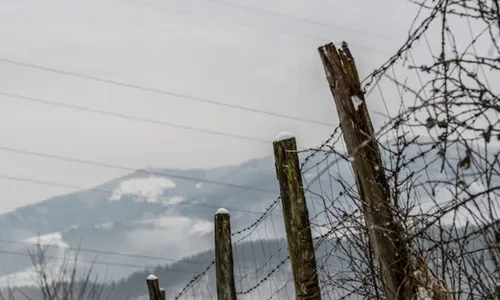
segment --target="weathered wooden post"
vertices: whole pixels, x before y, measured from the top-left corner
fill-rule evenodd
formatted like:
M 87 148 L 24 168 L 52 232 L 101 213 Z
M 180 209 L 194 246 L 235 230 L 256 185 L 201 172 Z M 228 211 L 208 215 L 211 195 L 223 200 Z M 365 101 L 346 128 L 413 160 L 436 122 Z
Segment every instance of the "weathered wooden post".
M 217 296 L 219 300 L 236 300 L 236 291 L 235 287 L 234 274 L 232 250 L 231 235 L 230 214 L 226 209 L 220 208 L 215 215 L 215 248 L 216 268 Z
M 296 140 L 290 133 L 284 132 L 279 134 L 276 140 L 273 144 L 274 148 L 275 163 L 277 178 L 279 182 L 285 227 L 287 235 L 287 242 L 292 268 L 296 295 L 296 299 L 321 299 L 314 247 L 310 228 L 309 215 L 304 194 L 300 166 L 298 156 Z
M 159 282 L 158 278 L 154 275 L 152 274 L 147 277 L 147 286 L 150 300 L 162 300 L 162 295 L 160 291 Z
M 419 289 L 429 287 L 423 281 L 427 282 L 434 281 L 432 287 L 433 295 L 431 299 L 452 299 L 447 292 L 443 282 L 435 278 L 428 278 L 426 262 L 416 259 L 411 259 L 410 249 L 403 237 L 403 230 L 401 224 L 396 221 L 392 207 L 389 184 L 386 178 L 378 145 L 366 104 L 365 99 L 354 60 L 346 43 L 339 50 L 331 43 L 318 48 L 328 83 L 335 102 L 343 135 L 355 174 L 358 192 L 367 226 L 374 255 L 380 270 L 380 277 L 386 298 L 402 300 L 414 298 Z M 424 278 L 415 278 L 415 274 L 424 274 Z

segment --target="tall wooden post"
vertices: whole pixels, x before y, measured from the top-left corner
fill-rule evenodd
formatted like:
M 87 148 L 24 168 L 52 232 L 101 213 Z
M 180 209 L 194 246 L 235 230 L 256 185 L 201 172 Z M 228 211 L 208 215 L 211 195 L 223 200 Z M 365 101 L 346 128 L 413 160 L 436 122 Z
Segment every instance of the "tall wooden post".
M 304 193 L 303 188 L 300 166 L 297 151 L 296 139 L 290 133 L 281 133 L 273 144 L 274 148 L 275 163 L 277 178 L 279 182 L 285 227 L 287 235 L 287 242 L 292 268 L 296 295 L 296 299 L 304 300 L 321 299 L 314 247 L 310 227 L 309 216 Z
M 403 282 L 407 274 L 408 257 L 401 237 L 402 230 L 394 220 L 390 202 L 390 190 L 382 166 L 382 162 L 371 121 L 369 116 L 354 60 L 345 43 L 341 49 L 337 49 L 332 43 L 319 48 L 319 52 L 336 106 L 343 135 L 356 177 L 357 187 L 376 260 L 379 266 L 383 288 L 387 299 L 394 299 L 403 300 Z
M 346 43 L 344 42 L 340 50 L 330 43 L 318 49 L 336 106 L 343 135 L 355 174 L 358 192 L 361 202 L 375 258 L 380 270 L 380 277 L 386 298 L 399 300 L 412 299 L 421 284 L 414 281 L 413 274 L 426 270 L 425 262 L 415 263 L 410 258 L 409 248 L 403 238 L 402 226 L 396 220 L 391 206 L 390 189 L 385 175 L 377 142 L 372 123 L 368 112 L 354 60 Z M 448 299 L 441 290 L 435 292 L 435 299 Z M 442 298 L 436 298 L 438 294 Z
M 147 286 L 150 300 L 162 300 L 162 295 L 160 291 L 159 283 L 158 278 L 154 275 L 152 274 L 147 277 Z
M 222 208 L 215 213 L 215 246 L 216 268 L 217 295 L 217 299 L 222 300 L 236 300 L 236 293 L 234 277 L 234 272 L 232 250 L 231 236 L 230 215 L 228 211 Z

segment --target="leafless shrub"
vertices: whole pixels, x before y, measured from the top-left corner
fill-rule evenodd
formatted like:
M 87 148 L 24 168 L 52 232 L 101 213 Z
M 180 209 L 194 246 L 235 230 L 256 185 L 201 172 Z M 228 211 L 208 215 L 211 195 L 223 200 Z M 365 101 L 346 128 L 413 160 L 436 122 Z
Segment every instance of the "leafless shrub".
M 392 83 L 400 93 L 401 101 L 400 110 L 378 131 L 379 147 L 384 154 L 386 176 L 390 183 L 394 214 L 405 229 L 403 238 L 410 249 L 413 262 L 423 261 L 421 269 L 408 270 L 408 276 L 421 278 L 422 286 L 439 285 L 454 299 L 495 299 L 500 278 L 500 142 L 500 88 L 497 83 L 500 79 L 500 4 L 498 0 L 438 0 L 415 2 L 420 9 L 407 40 L 396 54 L 364 81 L 364 88 L 368 98 L 383 80 Z M 342 145 L 338 143 L 325 146 L 322 153 L 328 151 L 334 166 L 343 165 L 337 173 L 321 174 L 336 185 L 337 198 L 321 190 L 312 190 L 313 194 L 324 203 L 324 209 L 314 226 L 330 229 L 317 240 L 319 266 L 321 271 L 323 292 L 335 299 L 383 299 L 377 266 L 373 263 L 373 256 L 355 185 L 346 172 L 351 162 L 342 154 Z M 411 50 L 419 43 L 432 49 L 437 45 L 439 49 L 430 62 L 417 64 Z M 410 86 L 407 81 L 395 72 L 397 65 L 408 67 L 414 73 L 420 86 Z M 422 299 L 438 299 L 438 294 L 425 295 L 424 291 L 418 291 Z M 406 104 L 409 97 L 412 105 Z
M 33 270 L 33 278 L 37 283 L 34 285 L 28 285 L 25 283 L 17 282 L 12 286 L 7 289 L 6 295 L 0 293 L 0 300 L 12 300 L 22 298 L 29 300 L 106 300 L 110 298 L 111 292 L 93 271 L 93 265 L 84 270 L 78 262 L 79 252 L 75 251 L 66 250 L 63 257 L 50 255 L 46 252 L 51 248 L 39 243 L 32 249 L 28 250 L 28 254 L 31 259 Z

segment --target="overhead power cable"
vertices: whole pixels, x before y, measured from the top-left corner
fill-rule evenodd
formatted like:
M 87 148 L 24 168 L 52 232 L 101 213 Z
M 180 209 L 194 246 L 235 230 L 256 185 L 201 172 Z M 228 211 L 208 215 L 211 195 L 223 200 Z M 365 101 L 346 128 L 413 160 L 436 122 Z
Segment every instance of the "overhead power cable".
M 169 122 L 139 117 L 103 110 L 91 108 L 83 106 L 69 104 L 47 100 L 39 98 L 25 96 L 23 95 L 8 93 L 0 91 L 0 95 L 13 98 L 34 102 L 71 109 L 93 113 L 101 114 L 115 117 L 125 119 L 154 124 L 169 127 L 179 128 L 181 129 L 199 132 L 232 138 L 243 140 L 247 140 L 255 142 L 270 144 L 272 143 L 272 141 L 240 135 L 205 129 Z
M 75 158 L 66 157 L 57 155 L 47 154 L 39 152 L 25 150 L 13 148 L 12 147 L 0 146 L 0 151 L 6 151 L 21 154 L 41 157 L 70 162 L 74 162 L 89 165 L 125 171 L 142 173 L 144 174 L 158 176 L 174 178 L 198 182 L 213 184 L 235 188 L 250 190 L 261 192 L 269 193 L 274 195 L 278 194 L 278 191 L 256 187 L 249 186 L 229 183 L 225 182 L 191 177 L 183 175 L 175 174 L 164 172 L 158 172 L 143 170 L 139 170 L 135 168 L 111 164 Z
M 110 195 L 114 195 L 114 191 L 102 189 L 94 188 L 88 188 L 80 186 L 73 185 L 61 183 L 28 178 L 6 175 L 0 175 L 0 179 L 30 183 L 50 186 L 67 188 L 77 190 L 89 191 L 99 193 Z M 221 207 L 212 206 L 199 203 L 189 203 L 181 202 L 172 205 L 187 206 L 202 207 L 211 209 L 215 211 Z M 229 207 L 228 209 L 235 212 L 254 214 L 262 215 L 266 212 L 259 212 L 239 209 L 234 207 Z M 132 194 L 124 194 L 124 195 L 133 197 L 137 199 L 141 199 L 145 197 L 144 195 Z M 167 201 L 170 199 L 168 197 L 158 196 L 157 199 Z
M 98 254 L 103 254 L 107 255 L 127 257 L 134 258 L 139 258 L 155 260 L 159 261 L 172 262 L 178 262 L 180 259 L 175 259 L 160 257 L 151 256 L 134 254 L 123 253 L 110 251 L 98 250 L 85 248 L 81 248 L 65 247 L 56 245 L 41 243 L 43 247 L 69 250 L 81 252 L 86 252 Z M 23 245 L 29 245 L 33 246 L 38 244 L 38 242 L 34 243 L 23 241 L 16 241 L 12 240 L 0 239 L 0 243 L 12 244 Z M 183 261 L 183 263 L 189 264 L 200 265 L 201 263 L 194 262 L 190 261 Z
M 162 8 L 172 12 L 199 17 L 202 17 L 217 21 L 223 21 L 252 29 L 256 29 L 278 34 L 283 35 L 287 35 L 310 40 L 319 43 L 325 43 L 331 39 L 330 37 L 322 37 L 299 33 L 286 30 L 285 31 L 274 27 L 266 27 L 259 24 L 259 26 L 255 26 L 256 22 L 251 24 L 237 21 L 230 19 L 213 18 L 207 15 L 198 13 L 191 11 L 179 9 L 171 7 L 160 7 L 157 5 L 152 5 L 151 2 L 146 2 L 143 1 L 134 3 L 142 6 L 151 8 L 157 11 L 163 12 Z M 386 55 L 392 55 L 392 52 L 360 44 L 350 43 L 360 49 L 365 49 L 371 53 L 375 52 Z M 241 9 L 264 12 L 269 15 L 278 14 L 278 13 L 260 9 L 239 7 Z M 365 32 L 361 30 L 346 29 L 346 31 L 354 31 L 358 33 L 366 33 L 365 35 L 375 36 L 373 33 Z M 302 21 L 306 23 L 305 19 L 287 15 L 282 16 L 283 17 Z M 327 27 L 338 27 L 338 25 L 323 23 Z M 309 20 L 307 21 L 321 23 L 317 21 Z M 383 37 L 387 39 L 389 37 L 381 36 L 379 38 Z M 234 6 L 233 4 L 228 6 Z
M 333 124 L 289 115 L 253 108 L 241 106 L 200 97 L 159 89 L 147 87 L 135 84 L 122 82 L 74 72 L 43 66 L 5 58 L 0 58 L 0 62 L 23 67 L 35 69 L 58 74 L 68 76 L 76 77 L 98 82 L 134 89 L 170 96 L 178 98 L 220 106 L 249 112 L 262 114 L 270 116 L 299 121 L 319 125 L 331 127 L 335 126 Z
M 140 265 L 120 263 L 104 262 L 105 261 L 90 260 L 78 259 L 77 262 L 81 262 L 95 265 L 114 266 L 125 267 L 144 270 L 147 267 L 144 265 Z M 12 255 L 30 257 L 32 256 L 29 253 L 25 253 L 16 251 L 12 251 L 0 250 L 0 254 Z M 189 271 L 172 268 L 169 268 L 167 271 L 177 273 L 185 273 L 194 274 L 199 273 L 194 271 Z M 45 258 L 49 258 L 59 260 L 68 260 L 68 257 L 64 257 L 49 255 L 45 255 Z
M 354 29 L 350 27 L 346 26 L 323 22 L 304 18 L 286 14 L 282 13 L 249 6 L 243 5 L 239 3 L 232 3 L 227 1 L 221 0 L 207 0 L 215 3 L 222 5 L 230 7 L 234 7 L 243 10 L 245 10 L 287 19 L 291 20 L 295 20 L 300 22 L 318 26 L 341 30 L 345 32 L 351 32 L 356 33 L 362 35 L 366 37 L 373 37 L 384 40 L 388 41 L 392 41 L 399 42 L 399 40 L 389 36 L 382 35 L 378 33 L 369 32 L 362 30 Z

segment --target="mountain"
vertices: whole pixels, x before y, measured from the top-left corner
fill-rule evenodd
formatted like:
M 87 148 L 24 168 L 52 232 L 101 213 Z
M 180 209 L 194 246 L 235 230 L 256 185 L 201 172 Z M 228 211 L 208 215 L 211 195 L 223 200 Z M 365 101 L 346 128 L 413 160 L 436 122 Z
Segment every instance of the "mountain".
M 96 260 L 107 264 L 95 264 L 96 271 L 107 274 L 109 280 L 123 278 L 139 269 L 177 261 L 213 247 L 213 218 L 217 208 L 224 207 L 230 211 L 233 231 L 238 231 L 254 223 L 280 195 L 275 173 L 274 158 L 266 157 L 248 161 L 239 165 L 207 169 L 181 170 L 152 168 L 138 171 L 102 184 L 91 189 L 55 197 L 0 215 L 0 262 L 0 284 L 6 284 L 8 277 L 12 283 L 18 278 L 25 278 L 32 264 L 26 250 L 39 241 L 48 246 L 47 254 L 55 260 L 63 258 L 68 248 L 80 248 L 79 259 L 88 262 Z M 265 231 L 259 230 L 260 238 L 284 238 L 284 227 L 279 206 L 274 212 Z M 322 182 L 326 187 L 328 178 L 316 181 L 315 186 Z M 308 163 L 321 162 L 320 158 L 314 158 Z M 310 178 L 315 171 L 310 174 L 306 174 L 304 178 Z
M 239 244 L 233 247 L 233 255 L 235 255 L 235 264 L 234 271 L 236 290 L 247 294 L 242 298 L 269 299 L 273 297 L 287 299 L 293 299 L 294 291 L 291 268 L 287 255 L 286 243 L 285 239 L 255 241 Z M 196 284 L 191 285 L 188 290 L 180 299 L 206 299 L 216 294 L 215 281 L 215 267 L 210 268 L 206 273 L 204 268 L 211 263 L 215 254 L 211 249 L 168 266 L 161 266 L 147 271 L 137 272 L 125 279 L 106 287 L 112 299 L 148 299 L 145 289 L 145 278 L 152 272 L 157 275 L 162 285 L 167 290 L 168 299 L 173 299 L 179 295 L 196 274 L 204 273 Z M 368 268 L 365 252 L 356 250 L 359 246 L 353 238 L 332 238 L 316 247 L 316 256 L 320 285 L 342 286 L 343 281 L 345 290 L 322 288 L 324 299 L 353 299 L 360 300 L 365 298 L 360 296 L 365 286 L 360 277 Z M 442 228 L 434 227 L 427 229 L 426 233 L 437 240 L 440 238 L 450 242 L 445 246 L 451 249 L 460 249 L 470 253 L 465 260 L 470 260 L 465 267 L 472 271 L 472 260 L 484 262 L 486 273 L 475 274 L 476 278 L 482 278 L 485 286 L 491 285 L 491 276 L 495 271 L 494 263 L 484 259 L 485 251 L 477 251 L 485 248 L 485 244 L 482 234 L 477 234 L 477 227 L 457 228 L 449 225 Z M 444 263 L 448 266 L 447 276 L 456 276 L 455 272 L 463 266 L 464 261 L 457 259 L 452 258 Z M 439 251 L 430 251 L 429 256 L 429 266 L 433 269 L 442 267 L 443 262 L 438 260 L 443 253 Z M 428 249 L 437 244 L 427 239 L 422 239 L 414 242 L 424 249 Z M 461 286 L 464 292 L 472 286 L 468 281 L 458 281 L 447 280 Z M 467 236 L 467 243 L 457 243 L 456 240 L 462 240 Z M 466 293 L 457 299 L 466 299 Z M 358 274 L 352 274 L 353 269 L 357 270 Z M 354 291 L 350 296 L 347 291 Z
M 0 215 L 0 250 L 14 252 L 26 252 L 26 243 L 35 242 L 38 236 L 46 243 L 61 247 L 51 250 L 53 255 L 62 255 L 60 248 L 77 247 L 102 251 L 139 254 L 137 255 L 168 257 L 174 261 L 212 247 L 212 222 L 215 211 L 220 207 L 225 207 L 232 212 L 233 228 L 237 229 L 255 221 L 268 205 L 278 197 L 278 189 L 275 177 L 273 159 L 269 157 L 261 159 L 255 159 L 237 166 L 223 167 L 206 170 L 184 170 L 156 169 L 140 170 L 126 176 L 118 178 L 91 189 L 48 199 L 35 204 L 19 208 L 9 213 Z M 0 276 L 23 270 L 31 264 L 29 257 L 0 255 Z M 156 265 L 159 261 L 137 257 L 121 257 L 100 253 L 97 260 L 140 265 Z M 123 277 L 133 270 L 116 269 L 109 272 L 110 278 Z M 87 253 L 83 251 L 79 254 L 87 259 L 94 259 L 97 253 Z
M 152 273 L 159 278 L 161 287 L 166 289 L 168 299 L 187 299 L 192 300 L 212 298 L 216 295 L 215 268 L 212 263 L 215 253 L 211 250 L 207 250 L 173 263 L 135 272 L 123 279 L 101 286 L 103 298 L 111 300 L 147 300 L 146 278 Z M 235 284 L 237 293 L 243 298 L 269 299 L 273 297 L 293 300 L 294 290 L 291 268 L 287 255 L 286 241 L 282 239 L 271 239 L 239 243 L 233 247 Z M 355 244 L 354 239 L 334 239 L 323 242 L 317 247 L 316 254 L 320 283 L 325 298 L 359 300 L 366 298 L 360 296 L 366 289 L 366 284 L 361 280 L 368 267 L 363 251 L 358 252 L 359 244 Z M 450 241 L 446 246 L 450 249 L 460 249 L 471 254 L 468 259 L 484 260 L 484 251 L 477 251 L 484 248 L 484 241 L 481 234 L 474 233 L 478 227 L 458 228 L 450 226 L 443 229 L 435 227 L 426 230 L 430 237 Z M 482 278 L 485 286 L 490 285 L 491 276 L 494 272 L 494 264 L 487 259 L 483 268 L 487 272 L 475 274 L 478 278 Z M 447 276 L 455 276 L 453 268 L 463 268 L 463 261 L 450 258 L 446 263 L 448 268 Z M 443 263 L 438 259 L 443 252 L 434 251 L 428 259 L 431 268 L 441 268 Z M 22 290 L 32 299 L 43 299 L 38 288 L 23 286 Z M 455 279 L 453 284 L 462 286 L 462 292 L 471 287 L 469 282 Z M 416 242 L 426 249 L 435 244 L 427 239 Z M 467 236 L 467 243 L 461 244 L 454 242 L 463 238 Z M 457 299 L 467 299 L 467 292 Z M 13 292 L 15 296 L 23 297 L 23 295 Z M 469 262 L 467 268 L 473 269 Z M 352 273 L 353 268 L 358 273 Z M 352 295 L 347 291 L 353 291 Z
M 137 171 L 126 176 L 109 181 L 92 189 L 52 198 L 0 215 L 0 285 L 32 282 L 32 262 L 26 251 L 40 238 L 46 246 L 46 251 L 55 266 L 66 253 L 68 248 L 79 248 L 79 263 L 86 268 L 95 261 L 95 272 L 106 275 L 106 280 L 118 280 L 145 269 L 150 270 L 159 265 L 170 265 L 213 249 L 213 217 L 217 208 L 224 207 L 230 211 L 233 231 L 241 230 L 254 223 L 279 196 L 273 157 L 249 160 L 239 165 L 203 170 L 150 169 Z M 330 157 L 320 152 L 311 159 L 305 159 L 310 153 L 300 153 L 301 161 L 305 163 L 303 171 L 309 211 L 314 224 L 312 234 L 316 236 L 329 230 L 327 219 L 333 217 L 325 208 L 340 207 L 347 211 L 355 209 L 345 192 L 347 187 L 354 184 L 351 170 L 347 162 Z M 256 230 L 250 230 L 251 236 L 243 241 L 249 245 L 256 242 L 284 239 L 284 229 L 279 204 Z M 406 150 L 406 160 L 412 160 L 407 169 L 400 173 L 401 178 L 426 165 L 427 175 L 420 174 L 414 181 L 424 181 L 431 177 L 435 180 L 444 179 L 448 176 L 440 171 L 440 160 L 434 160 L 430 163 L 421 158 L 411 159 L 423 150 L 418 146 Z M 433 198 L 426 192 L 421 192 L 420 204 L 425 208 L 432 208 L 436 201 L 447 201 L 448 194 L 446 189 L 440 189 Z M 459 161 L 462 151 L 450 151 L 448 161 Z M 396 160 L 389 151 L 383 151 L 384 159 L 390 163 Z M 485 190 L 479 181 L 470 185 L 479 190 Z M 426 157 L 437 157 L 436 150 L 427 152 Z M 497 177 L 492 183 L 499 184 Z

